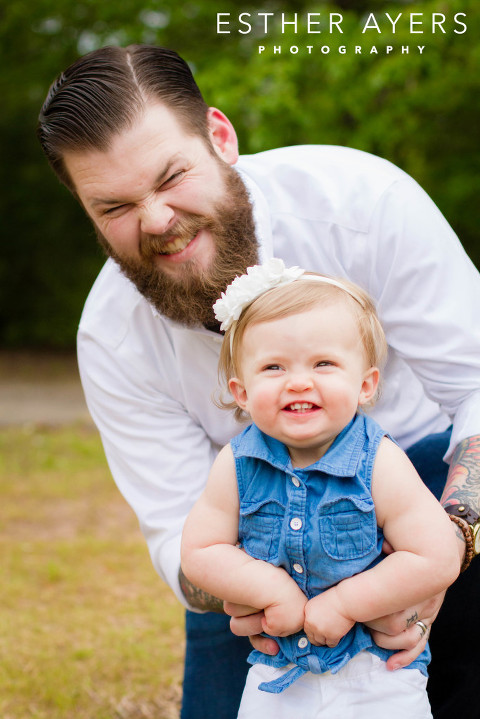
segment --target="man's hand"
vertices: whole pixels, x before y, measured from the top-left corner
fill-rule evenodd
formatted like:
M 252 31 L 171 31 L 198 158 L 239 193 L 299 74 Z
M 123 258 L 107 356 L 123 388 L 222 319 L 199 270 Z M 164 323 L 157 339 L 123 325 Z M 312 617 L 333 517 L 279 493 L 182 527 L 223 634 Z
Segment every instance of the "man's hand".
M 224 611 L 231 617 L 230 626 L 232 632 L 238 636 L 248 636 L 253 647 L 264 654 L 271 655 L 276 655 L 280 649 L 276 641 L 260 635 L 263 630 L 264 612 L 259 611 L 255 608 L 229 602 L 224 602 Z
M 437 616 L 443 602 L 445 591 L 435 597 L 413 608 L 374 620 L 365 624 L 370 628 L 373 639 L 378 646 L 386 649 L 399 650 L 387 660 L 387 668 L 391 670 L 402 668 L 407 666 L 419 656 L 425 648 L 430 632 L 431 626 Z M 427 627 L 427 632 L 416 622 L 420 622 Z
M 305 620 L 304 629 L 310 642 L 315 645 L 325 645 L 329 647 L 335 647 L 341 639 L 354 625 L 355 621 L 342 610 L 342 603 L 336 587 L 332 587 L 321 594 L 311 599 L 307 604 L 305 608 Z
M 364 623 L 371 631 L 372 638 L 377 645 L 385 649 L 398 650 L 395 654 L 390 657 L 387 662 L 387 668 L 391 670 L 402 668 L 407 666 L 423 652 L 426 646 L 432 625 L 438 614 L 445 596 L 445 591 L 415 607 Z M 394 550 L 388 542 L 384 540 L 382 550 L 384 554 L 391 554 Z M 421 625 L 416 625 L 420 620 L 427 629 L 425 633 Z

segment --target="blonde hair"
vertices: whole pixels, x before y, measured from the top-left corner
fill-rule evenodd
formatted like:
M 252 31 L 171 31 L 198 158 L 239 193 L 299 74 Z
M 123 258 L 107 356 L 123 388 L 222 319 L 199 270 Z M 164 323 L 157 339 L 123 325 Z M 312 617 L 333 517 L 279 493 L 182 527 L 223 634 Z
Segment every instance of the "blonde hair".
M 326 277 L 326 282 L 317 281 L 324 276 L 315 273 L 306 273 L 298 279 L 266 291 L 244 308 L 237 322 L 226 330 L 221 348 L 218 368 L 219 378 L 222 390 L 228 390 L 228 382 L 232 377 L 240 376 L 240 359 L 243 336 L 248 326 L 259 323 L 271 321 L 310 310 L 317 304 L 328 306 L 342 300 L 352 311 L 356 317 L 366 359 L 370 367 L 383 367 L 387 353 L 387 344 L 384 332 L 377 315 L 374 303 L 367 293 L 357 285 L 347 280 Z M 245 413 L 234 401 L 218 398 L 214 401 L 219 406 L 226 409 L 235 409 L 235 418 L 240 420 L 245 418 Z M 369 404 L 372 405 L 378 395 L 378 390 L 376 396 Z M 327 280 L 333 280 L 336 284 L 330 284 Z

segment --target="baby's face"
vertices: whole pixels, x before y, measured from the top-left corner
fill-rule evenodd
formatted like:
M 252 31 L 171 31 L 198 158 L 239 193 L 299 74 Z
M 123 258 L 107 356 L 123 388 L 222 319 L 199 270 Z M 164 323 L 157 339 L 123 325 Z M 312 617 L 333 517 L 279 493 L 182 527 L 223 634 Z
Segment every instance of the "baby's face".
M 287 445 L 294 464 L 305 466 L 314 462 L 324 454 L 335 438 L 354 416 L 359 406 L 369 401 L 374 395 L 378 381 L 378 370 L 368 366 L 355 315 L 345 303 L 340 302 L 324 307 L 319 305 L 307 311 L 271 321 L 252 324 L 246 329 L 243 339 L 240 358 L 241 376 L 230 381 L 231 390 L 238 404 L 249 413 L 252 419 L 262 431 Z

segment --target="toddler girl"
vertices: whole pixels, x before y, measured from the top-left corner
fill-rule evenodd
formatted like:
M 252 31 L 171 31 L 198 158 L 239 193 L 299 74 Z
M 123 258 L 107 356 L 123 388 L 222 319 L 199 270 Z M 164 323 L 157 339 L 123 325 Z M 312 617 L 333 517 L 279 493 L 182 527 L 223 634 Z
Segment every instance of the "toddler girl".
M 285 269 L 281 260 L 273 260 L 236 279 L 213 307 L 225 333 L 220 364 L 239 415 L 246 412 L 252 423 L 219 452 L 205 489 L 186 521 L 182 544 L 182 568 L 188 579 L 206 592 L 263 613 L 263 631 L 276 639 L 281 650 L 273 657 L 254 651 L 238 717 L 242 718 L 375 718 L 424 719 L 431 714 L 425 689 L 428 648 L 406 668 L 390 672 L 387 662 L 393 652 L 377 647 L 363 623 L 418 603 L 447 588 L 459 574 L 460 560 L 454 529 L 445 511 L 425 487 L 405 454 L 362 409 L 375 402 L 386 341 L 371 301 L 360 288 L 346 281 L 306 273 L 298 268 Z M 385 538 L 395 551 L 387 556 L 381 553 Z

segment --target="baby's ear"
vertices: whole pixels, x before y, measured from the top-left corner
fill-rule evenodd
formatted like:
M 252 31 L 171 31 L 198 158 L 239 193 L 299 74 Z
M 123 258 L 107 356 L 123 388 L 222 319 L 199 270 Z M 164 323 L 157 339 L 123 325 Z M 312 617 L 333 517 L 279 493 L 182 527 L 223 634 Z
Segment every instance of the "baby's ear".
M 373 400 L 377 391 L 379 382 L 380 374 L 378 367 L 371 367 L 365 373 L 358 401 L 359 406 L 367 404 Z
M 236 377 L 234 377 L 229 380 L 228 385 L 231 393 L 237 405 L 244 411 L 248 411 L 247 406 L 248 403 L 246 390 L 244 385 L 240 379 Z

